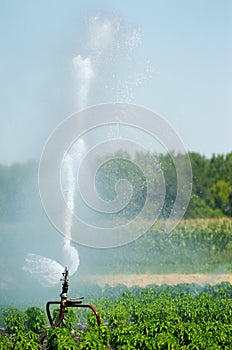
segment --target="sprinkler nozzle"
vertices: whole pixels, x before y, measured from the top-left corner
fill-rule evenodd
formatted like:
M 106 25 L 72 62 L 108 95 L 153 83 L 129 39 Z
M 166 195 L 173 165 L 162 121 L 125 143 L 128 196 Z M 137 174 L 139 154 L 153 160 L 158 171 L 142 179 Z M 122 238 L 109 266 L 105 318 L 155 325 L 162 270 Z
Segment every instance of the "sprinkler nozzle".
M 60 295 L 61 299 L 61 300 L 65 300 L 67 299 L 68 291 L 69 284 L 68 281 L 69 281 L 68 274 L 68 270 L 66 266 L 63 273 L 62 272 L 63 278 L 60 280 L 63 282 L 62 287 L 62 291 Z

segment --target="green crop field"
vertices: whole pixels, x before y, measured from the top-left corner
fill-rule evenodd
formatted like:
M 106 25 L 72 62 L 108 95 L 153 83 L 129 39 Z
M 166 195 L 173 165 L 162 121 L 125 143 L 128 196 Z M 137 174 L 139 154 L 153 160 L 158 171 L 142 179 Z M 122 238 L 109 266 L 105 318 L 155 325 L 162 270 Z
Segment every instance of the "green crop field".
M 85 274 L 99 274 L 104 273 L 110 275 L 119 273 L 124 274 L 135 273 L 203 273 L 231 273 L 232 239 L 232 220 L 226 218 L 215 219 L 183 220 L 167 239 L 163 233 L 162 222 L 152 227 L 150 231 L 134 242 L 127 246 L 106 250 L 102 250 L 79 247 L 80 257 L 82 263 L 79 270 L 78 280 L 71 278 L 72 294 L 76 296 L 82 293 L 96 306 L 102 320 L 102 325 L 98 327 L 93 314 L 83 311 L 71 310 L 65 315 L 66 319 L 61 327 L 54 329 L 47 328 L 47 321 L 43 308 L 33 307 L 29 305 L 10 307 L 5 297 L 9 287 L 6 280 L 2 279 L 1 285 L 2 301 L 0 309 L 0 349 L 4 350 L 11 349 L 33 350 L 40 349 L 48 350 L 95 349 L 116 350 L 125 349 L 165 349 L 199 350 L 214 349 L 232 349 L 232 286 L 227 281 L 213 286 L 207 285 L 203 287 L 196 284 L 185 284 L 173 286 L 162 285 L 162 286 L 151 285 L 146 288 L 136 286 L 128 288 L 124 285 L 119 285 L 113 288 L 108 285 L 103 288 L 93 284 L 82 285 L 81 281 Z M 23 236 L 18 237 L 17 226 L 5 225 L 2 229 L 1 239 L 3 244 L 7 244 L 10 239 L 20 240 Z M 39 340 L 38 335 L 43 329 L 47 333 L 43 345 Z M 40 306 L 46 302 L 41 295 L 38 302 Z M 5 277 L 18 279 L 15 272 Z M 24 226 L 25 237 L 29 231 L 29 227 Z M 11 296 L 15 295 L 16 289 L 10 291 Z M 23 286 L 19 285 L 17 291 L 21 290 Z M 2 255 L 2 264 L 6 263 Z M 33 233 L 29 239 L 33 240 Z
M 228 283 L 223 283 L 219 285 L 201 287 L 194 284 L 185 284 L 174 286 L 152 286 L 143 289 L 138 287 L 128 288 L 117 287 L 104 289 L 97 299 L 92 301 L 100 314 L 102 323 L 100 327 L 96 324 L 94 315 L 82 309 L 75 312 L 70 308 L 62 325 L 56 329 L 46 328 L 46 319 L 43 310 L 36 307 L 30 307 L 23 311 L 12 308 L 1 308 L 0 313 L 0 323 L 5 329 L 0 336 L 0 350 L 12 349 L 31 350 L 35 349 L 60 350 L 88 349 L 111 350 L 130 349 L 136 350 L 173 349 L 192 350 L 231 349 L 232 341 L 232 286 Z M 45 329 L 46 337 L 43 343 L 39 342 L 38 333 Z

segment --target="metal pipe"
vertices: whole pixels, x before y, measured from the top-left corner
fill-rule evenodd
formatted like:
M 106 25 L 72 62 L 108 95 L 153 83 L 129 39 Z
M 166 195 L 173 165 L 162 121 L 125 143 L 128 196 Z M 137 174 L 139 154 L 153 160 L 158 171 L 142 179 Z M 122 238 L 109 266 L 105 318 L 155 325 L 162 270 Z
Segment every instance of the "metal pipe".
M 88 308 L 92 310 L 96 317 L 98 326 L 100 326 L 101 322 L 100 317 L 97 311 L 93 305 L 89 304 L 82 304 L 84 297 L 71 298 L 69 299 L 67 298 L 68 294 L 69 280 L 67 267 L 65 267 L 63 274 L 62 272 L 63 278 L 61 279 L 62 283 L 62 290 L 60 295 L 61 299 L 61 301 L 50 301 L 46 303 L 46 311 L 50 325 L 53 328 L 58 327 L 62 322 L 64 318 L 65 313 L 65 309 L 68 307 L 75 307 Z M 56 321 L 54 323 L 50 310 L 50 305 L 60 305 L 59 314 L 59 315 Z M 43 336 L 43 333 L 41 333 L 41 336 Z

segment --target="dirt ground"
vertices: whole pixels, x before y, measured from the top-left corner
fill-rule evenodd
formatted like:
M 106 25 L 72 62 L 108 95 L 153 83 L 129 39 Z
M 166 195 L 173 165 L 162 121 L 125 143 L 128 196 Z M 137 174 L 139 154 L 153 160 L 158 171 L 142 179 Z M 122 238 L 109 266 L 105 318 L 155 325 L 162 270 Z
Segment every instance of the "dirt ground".
M 232 274 L 168 274 L 164 275 L 150 274 L 141 274 L 121 275 L 95 275 L 88 278 L 87 282 L 95 283 L 102 287 L 103 287 L 107 284 L 111 286 L 115 286 L 120 283 L 129 287 L 137 285 L 137 286 L 144 287 L 151 284 L 161 285 L 164 284 L 170 285 L 174 285 L 182 283 L 195 283 L 200 285 L 211 284 L 213 285 L 225 281 L 232 283 Z

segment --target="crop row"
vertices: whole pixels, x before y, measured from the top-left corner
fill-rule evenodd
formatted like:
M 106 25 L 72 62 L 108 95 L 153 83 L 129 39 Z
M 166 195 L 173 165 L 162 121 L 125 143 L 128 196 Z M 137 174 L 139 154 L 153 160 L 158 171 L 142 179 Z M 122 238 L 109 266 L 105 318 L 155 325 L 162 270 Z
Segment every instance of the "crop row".
M 120 297 L 115 299 L 112 291 L 112 298 L 100 298 L 94 301 L 102 320 L 102 325 L 98 328 L 94 315 L 83 310 L 76 312 L 71 309 L 66 313 L 64 322 L 61 327 L 55 329 L 47 328 L 45 341 L 41 344 L 39 343 L 38 332 L 45 328 L 45 316 L 43 310 L 35 307 L 30 307 L 24 312 L 14 309 L 3 309 L 1 313 L 3 317 L 4 335 L 0 335 L 0 349 L 32 350 L 40 349 L 57 350 L 62 349 L 69 350 L 80 349 L 119 350 L 123 349 L 134 350 L 177 349 L 184 350 L 231 349 L 232 339 L 232 286 L 227 282 L 213 287 L 209 287 L 197 295 L 193 296 L 198 290 L 195 285 L 163 286 L 159 287 L 155 286 L 147 288 L 125 289 Z
M 135 241 L 125 246 L 107 250 L 92 250 L 89 248 L 79 246 L 79 250 L 81 262 L 79 273 L 89 274 L 140 273 L 153 273 L 157 274 L 176 273 L 215 273 L 215 271 L 227 272 L 228 273 L 232 272 L 231 258 L 232 246 L 232 220 L 224 218 L 222 219 L 216 219 L 182 220 L 176 228 L 169 236 L 165 236 L 165 222 L 159 221 L 154 225 L 141 237 Z M 140 222 L 141 228 L 147 223 Z

